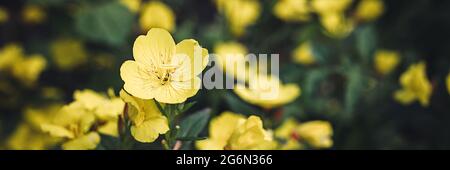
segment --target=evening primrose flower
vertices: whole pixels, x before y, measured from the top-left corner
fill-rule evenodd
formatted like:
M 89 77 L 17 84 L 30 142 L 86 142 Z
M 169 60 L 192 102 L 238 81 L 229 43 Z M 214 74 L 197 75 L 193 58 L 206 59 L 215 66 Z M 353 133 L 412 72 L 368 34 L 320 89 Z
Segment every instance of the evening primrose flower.
M 37 55 L 32 55 L 26 58 L 24 58 L 20 61 L 15 63 L 12 67 L 12 75 L 22 82 L 23 83 L 28 86 L 32 86 L 36 81 L 41 73 L 45 68 L 47 63 L 44 57 L 41 55 L 35 54 Z
M 175 22 L 175 15 L 171 8 L 163 3 L 159 1 L 152 1 L 147 3 L 143 6 L 141 15 L 139 21 L 139 22 L 142 32 L 147 32 L 149 29 L 154 28 L 160 28 L 170 31 L 168 32 L 173 32 L 175 28 L 176 23 Z
M 293 54 L 293 58 L 295 62 L 305 65 L 310 65 L 315 63 L 316 62 L 311 45 L 309 42 L 306 42 L 301 44 L 294 50 Z
M 108 97 L 102 94 L 88 89 L 80 91 L 80 90 L 75 91 L 74 94 L 75 103 L 79 103 L 83 109 L 95 115 L 97 122 L 99 123 L 97 131 L 103 134 L 113 136 L 118 136 L 118 128 L 117 124 L 119 116 L 123 111 L 125 104 L 120 98 L 115 96 L 113 90 L 109 89 L 110 93 Z
M 302 21 L 308 21 L 310 18 L 310 13 L 311 11 L 307 0 L 278 0 L 274 7 L 274 14 L 279 18 L 285 21 L 291 22 Z
M 170 33 L 163 29 L 153 28 L 146 35 L 142 35 L 137 38 L 133 47 L 133 53 L 135 61 L 125 61 L 120 68 L 121 79 L 125 82 L 124 89 L 133 96 L 143 99 L 154 99 L 159 102 L 172 104 L 184 102 L 188 98 L 196 94 L 201 85 L 201 80 L 198 76 L 205 68 L 208 62 L 208 51 L 200 46 L 197 41 L 192 39 L 184 40 L 176 45 Z
M 54 118 L 55 120 L 51 123 L 45 123 L 41 125 L 41 129 L 45 132 L 49 134 L 53 137 L 64 138 L 65 142 L 62 144 L 62 148 L 66 150 L 76 150 L 95 149 L 100 141 L 100 136 L 97 132 L 91 131 L 91 129 L 95 122 L 95 116 L 84 109 L 80 103 L 75 102 L 63 107 L 58 114 Z
M 7 22 L 9 18 L 9 15 L 6 9 L 2 7 L 0 7 L 0 24 Z
M 421 105 L 425 107 L 429 105 L 429 101 L 432 93 L 432 86 L 426 74 L 426 66 L 424 62 L 419 62 L 421 63 L 411 65 L 407 71 L 402 74 L 400 78 L 400 82 L 402 89 L 395 92 L 394 96 L 396 100 L 403 104 L 410 104 L 417 100 L 421 103 Z
M 47 106 L 40 108 L 30 107 L 25 109 L 24 114 L 24 119 L 17 127 L 13 132 L 11 136 L 7 140 L 7 148 L 15 150 L 37 150 L 48 149 L 56 145 L 59 141 L 59 139 L 51 137 L 42 132 L 40 126 L 41 124 L 49 122 L 55 114 L 61 107 L 61 105 L 55 104 Z
M 42 7 L 35 5 L 26 5 L 23 10 L 22 13 L 22 18 L 25 23 L 32 24 L 37 24 L 41 23 L 46 19 L 47 15 L 43 8 Z
M 216 0 L 216 4 L 219 12 L 224 14 L 229 25 L 231 32 L 234 36 L 239 37 L 245 33 L 245 29 L 249 26 L 255 23 L 259 17 L 261 12 L 261 6 L 258 0 Z
M 123 101 L 127 103 L 129 107 L 128 112 L 127 112 L 132 123 L 131 129 L 131 133 L 134 138 L 138 141 L 147 143 L 152 142 L 156 140 L 160 134 L 165 134 L 169 130 L 168 121 L 166 117 L 162 115 L 162 114 L 155 104 L 154 100 L 146 100 L 137 98 L 130 95 L 122 89 L 120 95 Z
M 331 138 L 333 130 L 329 122 L 325 121 L 311 121 L 303 123 L 299 123 L 294 119 L 288 119 L 278 128 L 276 129 L 275 133 L 275 137 L 285 140 L 287 142 L 283 145 L 281 145 L 281 149 L 302 149 L 304 146 L 300 143 L 305 142 L 315 148 L 328 148 L 332 146 L 333 142 Z
M 66 71 L 67 70 L 71 70 L 83 64 L 87 61 L 87 53 L 84 47 L 82 42 L 78 40 L 66 38 L 62 38 L 64 39 L 58 39 L 51 43 L 50 51 L 52 55 L 52 59 L 59 69 Z
M 301 123 L 296 129 L 297 132 L 300 137 L 301 138 L 306 141 L 312 146 L 316 148 L 328 148 L 332 146 L 333 142 L 331 138 L 333 131 L 332 127 L 330 123 L 326 121 L 308 121 L 310 122 Z
M 224 42 L 222 43 L 218 43 L 214 48 L 214 52 L 216 57 L 216 64 L 218 64 L 220 69 L 228 74 L 241 81 L 247 81 L 249 77 L 245 77 L 247 72 L 249 71 L 247 67 L 239 67 L 239 64 L 244 65 L 246 60 L 245 57 L 248 52 L 247 48 L 244 45 L 237 42 Z M 234 70 L 229 70 L 232 68 Z
M 354 27 L 354 23 L 352 20 L 345 18 L 344 14 L 336 13 L 327 13 L 325 14 L 320 16 L 320 22 L 322 26 L 324 29 L 326 35 L 333 38 L 343 38 L 347 36 L 353 31 Z
M 262 120 L 256 116 L 250 116 L 249 118 L 245 118 L 244 116 L 230 112 L 224 112 L 219 116 L 211 120 L 209 127 L 209 133 L 210 135 L 208 139 L 202 140 L 196 142 L 196 147 L 201 150 L 254 150 L 273 149 L 276 147 L 276 143 L 273 141 L 272 134 L 268 131 L 263 128 Z
M 130 10 L 131 12 L 136 13 L 139 11 L 142 0 L 120 0 L 119 2 Z
M 353 0 L 312 0 L 311 5 L 313 10 L 321 15 L 332 13 L 341 13 L 343 12 L 352 4 Z
M 370 21 L 368 22 L 375 20 L 379 17 L 381 16 L 384 11 L 384 4 L 382 0 L 363 0 L 359 2 L 359 3 L 356 10 L 356 16 L 359 20 L 366 21 Z
M 384 75 L 386 75 L 392 72 L 398 65 L 400 61 L 400 55 L 398 52 L 385 50 L 380 50 L 375 53 L 375 63 L 374 61 L 376 71 L 381 74 Z
M 281 106 L 289 103 L 293 101 L 300 96 L 301 91 L 299 86 L 295 84 L 283 84 L 276 76 L 270 75 L 255 75 L 250 78 L 248 87 L 245 87 L 245 85 L 237 84 L 235 89 L 233 89 L 236 94 L 242 99 L 247 102 L 264 108 L 269 109 Z

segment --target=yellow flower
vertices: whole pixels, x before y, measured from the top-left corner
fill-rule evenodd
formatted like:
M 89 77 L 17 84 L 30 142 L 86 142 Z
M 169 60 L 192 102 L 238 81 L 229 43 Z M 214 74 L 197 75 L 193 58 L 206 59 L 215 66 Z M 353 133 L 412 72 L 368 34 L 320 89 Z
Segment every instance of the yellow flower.
M 87 61 L 87 53 L 83 45 L 80 41 L 72 39 L 58 39 L 52 43 L 50 48 L 53 60 L 59 69 L 64 70 L 71 70 L 83 64 Z
M 40 130 L 40 124 L 49 122 L 56 112 L 60 109 L 61 105 L 51 105 L 41 108 L 26 108 L 24 112 L 25 118 L 24 116 L 24 121 L 20 123 L 16 129 L 8 139 L 7 142 L 7 148 L 15 150 L 37 150 L 48 149 L 55 145 L 59 142 L 59 139 L 50 137 L 44 133 Z
M 410 104 L 417 100 L 421 103 L 421 105 L 425 107 L 429 105 L 429 101 L 432 93 L 432 86 L 426 75 L 426 66 L 424 62 L 419 62 L 421 63 L 411 65 L 407 71 L 401 75 L 400 79 L 400 83 L 402 87 L 402 89 L 395 92 L 394 96 L 396 100 L 403 104 Z
M 296 131 L 300 138 L 306 141 L 312 146 L 316 148 L 328 148 L 332 146 L 333 145 L 333 141 L 331 138 L 333 131 L 332 127 L 330 123 L 325 121 L 309 121 L 311 122 L 301 123 L 296 129 Z
M 117 124 L 119 115 L 123 112 L 125 103 L 118 97 L 117 98 L 114 94 L 110 94 L 109 98 L 103 95 L 92 90 L 87 89 L 81 91 L 77 90 L 74 94 L 75 103 L 79 103 L 82 107 L 85 110 L 96 116 L 97 120 L 100 124 L 97 129 L 100 133 L 112 136 L 118 136 L 118 129 Z
M 49 134 L 53 137 L 63 138 L 67 140 L 62 144 L 62 148 L 66 150 L 74 150 L 95 149 L 97 145 L 100 141 L 100 136 L 97 132 L 91 131 L 91 129 L 95 122 L 95 116 L 91 113 L 84 109 L 82 105 L 77 102 L 75 102 L 63 107 L 54 118 L 54 120 L 50 123 L 45 123 L 41 125 L 41 129 L 45 132 Z
M 293 55 L 294 61 L 301 64 L 306 65 L 310 65 L 315 63 L 315 59 L 312 48 L 309 42 L 306 42 L 301 44 L 294 50 Z
M 299 142 L 305 142 L 315 148 L 328 148 L 332 146 L 333 142 L 331 138 L 333 131 L 331 126 L 329 122 L 323 121 L 312 121 L 303 123 L 299 123 L 294 119 L 288 119 L 278 128 L 276 129 L 275 134 L 276 138 L 282 139 L 286 141 L 281 147 L 280 149 L 302 149 L 303 145 Z
M 245 32 L 245 29 L 249 26 L 255 23 L 259 17 L 261 12 L 261 8 L 260 3 L 256 0 L 216 0 L 216 4 L 219 11 L 224 14 L 227 20 L 230 29 L 232 34 L 238 37 L 242 36 Z
M 300 21 L 308 21 L 310 18 L 310 13 L 311 11 L 308 5 L 308 1 L 306 0 L 278 0 L 274 7 L 274 14 L 279 18 L 285 21 L 293 21 L 291 22 Z
M 246 73 L 249 71 L 247 67 L 244 66 L 246 61 L 245 56 L 247 55 L 248 51 L 246 47 L 244 45 L 237 42 L 227 42 L 223 43 L 220 43 L 214 46 L 214 52 L 216 55 L 216 64 L 218 64 L 222 70 L 223 71 L 230 75 L 234 76 L 237 80 L 243 81 L 247 81 L 248 80 L 248 76 Z M 240 64 L 243 67 L 239 67 Z
M 130 10 L 131 12 L 136 13 L 139 11 L 141 3 L 142 0 L 120 0 L 119 2 Z
M 311 5 L 314 11 L 320 14 L 321 15 L 332 13 L 341 13 L 343 12 L 352 4 L 353 0 L 312 0 Z
M 295 84 L 283 84 L 277 77 L 269 75 L 270 76 L 256 75 L 250 77 L 249 83 L 249 87 L 245 87 L 245 86 L 241 84 L 237 84 L 235 88 L 233 89 L 236 94 L 245 101 L 252 104 L 258 105 L 264 108 L 269 109 L 290 103 L 300 96 L 301 91 L 299 86 Z
M 24 56 L 22 47 L 16 44 L 9 44 L 5 46 L 0 50 L 0 71 L 5 72 L 3 71 L 8 71 L 13 67 L 14 63 L 16 63 L 22 60 Z
M 152 142 L 156 140 L 160 134 L 165 134 L 169 129 L 167 118 L 160 112 L 153 100 L 146 100 L 137 98 L 130 95 L 126 92 L 122 90 L 120 93 L 121 98 L 128 104 L 128 115 L 132 123 L 131 129 L 131 133 L 134 138 L 138 141 L 147 143 Z
M 142 35 L 137 38 L 134 44 L 133 53 L 135 61 L 125 61 L 120 68 L 121 79 L 125 82 L 124 89 L 133 96 L 143 99 L 155 99 L 159 102 L 172 104 L 184 102 L 187 98 L 191 97 L 197 93 L 201 85 L 201 80 L 198 76 L 205 68 L 208 62 L 208 51 L 200 46 L 197 41 L 192 39 L 184 40 L 176 45 L 170 33 L 163 29 L 153 28 L 146 35 Z
M 6 9 L 2 7 L 0 7 L 0 24 L 3 23 L 7 22 L 9 18 L 9 15 Z
M 23 83 L 28 86 L 32 86 L 36 81 L 41 73 L 45 68 L 47 63 L 45 59 L 42 55 L 32 55 L 32 56 L 22 59 L 22 61 L 15 63 L 12 68 L 12 74 Z
M 384 4 L 382 0 L 362 0 L 358 5 L 356 11 L 356 17 L 361 20 L 366 21 L 372 21 L 376 19 L 381 16 L 384 11 Z
M 22 13 L 22 18 L 25 23 L 34 24 L 42 23 L 46 18 L 47 16 L 46 12 L 39 6 L 35 5 L 26 5 L 23 10 Z
M 175 15 L 171 8 L 170 7 L 159 1 L 151 1 L 144 5 L 143 7 L 141 16 L 139 20 L 140 25 L 142 32 L 146 32 L 148 30 L 152 28 L 160 28 L 170 31 L 168 32 L 173 32 L 175 28 Z
M 447 88 L 447 89 L 450 95 L 450 73 L 449 73 L 446 80 Z
M 17 128 L 13 131 L 11 136 L 7 139 L 6 144 L 7 149 L 16 150 L 41 150 L 48 149 L 55 144 L 55 140 L 54 138 L 50 138 L 45 134 L 37 130 L 32 128 L 29 124 L 25 123 L 20 123 Z
M 230 112 L 224 112 L 219 116 L 215 118 L 210 122 L 209 131 L 210 137 L 207 139 L 196 142 L 196 148 L 203 150 L 257 150 L 270 149 L 274 149 L 276 145 L 273 140 L 270 132 L 263 129 L 262 121 L 259 117 L 255 116 L 250 116 L 247 120 L 244 116 Z
M 320 16 L 320 21 L 322 26 L 325 30 L 325 34 L 333 38 L 343 38 L 347 36 L 352 32 L 354 28 L 354 24 L 352 20 L 346 19 L 344 15 L 339 13 L 327 13 L 325 14 Z
M 398 52 L 385 50 L 380 50 L 376 52 L 375 57 L 375 68 L 379 74 L 386 75 L 390 73 L 396 68 L 400 61 L 400 55 Z

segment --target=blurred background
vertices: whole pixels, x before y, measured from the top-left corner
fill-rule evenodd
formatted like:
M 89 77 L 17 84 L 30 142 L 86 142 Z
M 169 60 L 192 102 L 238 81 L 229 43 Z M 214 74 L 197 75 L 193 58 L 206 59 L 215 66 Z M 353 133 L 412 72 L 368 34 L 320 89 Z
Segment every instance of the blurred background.
M 78 89 L 92 89 L 105 92 L 112 87 L 117 95 L 123 84 L 119 74 L 120 64 L 132 58 L 132 45 L 137 36 L 144 34 L 152 27 L 163 27 L 171 32 L 176 42 L 189 38 L 195 39 L 211 53 L 217 52 L 221 45 L 235 43 L 252 53 L 279 54 L 281 60 L 280 77 L 283 82 L 296 83 L 302 88 L 302 94 L 295 101 L 275 109 L 268 110 L 247 103 L 228 90 L 203 90 L 190 100 L 198 101 L 193 110 L 211 108 L 214 115 L 226 110 L 246 114 L 258 114 L 265 118 L 266 128 L 276 128 L 285 118 L 294 117 L 304 121 L 321 119 L 330 121 L 334 130 L 332 149 L 450 149 L 450 97 L 446 82 L 450 67 L 450 12 L 450 1 L 426 0 L 349 0 L 346 5 L 339 4 L 329 5 L 317 3 L 307 0 L 233 0 L 237 4 L 225 5 L 224 0 L 163 0 L 159 1 L 137 0 L 5 0 L 0 2 L 0 149 L 44 149 L 33 143 L 34 136 L 33 125 L 24 129 L 24 122 L 30 124 L 30 112 L 46 112 L 54 106 L 70 102 L 74 91 Z M 404 87 L 399 81 L 400 77 L 412 65 L 422 61 L 426 63 L 426 73 L 432 88 L 428 105 L 417 101 L 406 104 L 395 100 L 394 93 Z M 395 56 L 384 60 L 382 54 Z M 363 1 L 370 1 L 364 8 Z

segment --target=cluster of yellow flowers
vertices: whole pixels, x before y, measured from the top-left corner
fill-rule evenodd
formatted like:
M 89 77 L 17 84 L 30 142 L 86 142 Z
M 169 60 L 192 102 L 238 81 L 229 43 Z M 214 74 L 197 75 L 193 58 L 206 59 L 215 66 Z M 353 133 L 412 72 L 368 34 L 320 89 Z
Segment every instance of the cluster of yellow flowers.
M 5 46 L 0 50 L 0 74 L 10 74 L 18 80 L 27 86 L 32 86 L 35 84 L 41 73 L 45 68 L 47 63 L 43 56 L 39 54 L 35 54 L 27 56 L 24 53 L 22 47 L 16 44 L 9 44 Z
M 47 15 L 44 9 L 41 7 L 37 5 L 32 4 L 28 4 L 22 9 L 21 14 L 21 18 L 24 23 L 29 24 L 39 24 L 45 21 L 47 17 Z M 0 24 L 7 22 L 10 16 L 7 10 L 0 6 Z
M 354 0 L 278 0 L 278 1 L 274 8 L 274 14 L 279 18 L 285 21 L 292 22 L 305 22 L 310 20 L 313 13 L 318 14 L 320 22 L 329 37 L 340 38 L 345 37 L 352 32 L 356 21 L 363 22 L 368 22 L 377 19 L 384 12 L 384 5 L 382 0 L 361 0 L 358 4 L 354 13 L 353 17 L 349 18 L 346 17 L 346 10 L 350 7 Z
M 61 139 L 63 149 L 73 150 L 86 149 L 95 149 L 99 143 L 101 138 L 99 134 L 103 134 L 113 136 L 118 136 L 118 119 L 120 114 L 123 113 L 125 103 L 119 98 L 115 96 L 112 90 L 109 91 L 109 97 L 91 90 L 83 90 L 81 91 L 75 91 L 74 96 L 74 102 L 64 106 L 53 115 L 44 122 L 46 123 L 41 123 L 41 130 L 53 137 Z

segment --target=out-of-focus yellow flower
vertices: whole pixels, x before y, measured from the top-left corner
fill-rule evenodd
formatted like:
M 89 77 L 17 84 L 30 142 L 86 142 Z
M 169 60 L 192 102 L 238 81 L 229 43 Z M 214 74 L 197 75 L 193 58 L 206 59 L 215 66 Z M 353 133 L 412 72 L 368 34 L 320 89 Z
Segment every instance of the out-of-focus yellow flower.
M 6 9 L 2 7 L 0 7 L 0 24 L 7 22 L 9 18 L 9 15 Z
M 215 118 L 210 122 L 209 129 L 210 138 L 196 142 L 196 148 L 203 150 L 254 150 L 273 149 L 276 147 L 276 143 L 273 141 L 272 134 L 268 131 L 263 129 L 262 121 L 259 117 L 255 116 L 250 116 L 247 120 L 244 116 L 230 112 L 224 112 L 219 116 Z
M 394 96 L 396 100 L 403 104 L 410 104 L 417 100 L 421 103 L 421 105 L 425 107 L 429 105 L 429 101 L 432 93 L 432 86 L 426 74 L 426 66 L 424 62 L 419 62 L 421 63 L 411 65 L 407 71 L 402 74 L 400 78 L 400 82 L 402 89 L 395 92 Z
M 37 24 L 41 23 L 45 20 L 46 20 L 47 15 L 45 11 L 42 7 L 35 5 L 26 5 L 23 10 L 22 13 L 22 18 L 25 23 L 33 24 Z
M 15 77 L 23 83 L 28 86 L 32 86 L 36 81 L 43 70 L 45 69 L 47 62 L 43 56 L 41 55 L 32 55 L 26 58 L 25 58 L 21 61 L 14 64 L 12 68 L 12 73 L 14 77 Z
M 449 73 L 446 80 L 447 88 L 447 89 L 450 95 L 450 73 Z
M 332 127 L 330 123 L 326 121 L 309 121 L 311 122 L 301 123 L 296 129 L 297 133 L 300 137 L 302 139 L 306 141 L 312 146 L 316 148 L 328 148 L 332 146 L 333 145 L 333 141 L 331 137 L 333 135 L 333 131 Z
M 172 104 L 184 102 L 187 98 L 191 97 L 197 93 L 201 85 L 201 80 L 198 76 L 205 68 L 208 62 L 208 51 L 200 46 L 197 41 L 192 39 L 184 40 L 176 45 L 170 33 L 163 29 L 153 28 L 146 35 L 142 35 L 137 38 L 133 47 L 133 53 L 135 61 L 125 61 L 120 68 L 121 79 L 125 82 L 124 89 L 133 96 L 143 99 L 155 99 L 159 102 Z
M 359 20 L 366 21 L 371 21 L 375 20 L 383 14 L 384 10 L 384 4 L 382 0 L 362 0 L 358 5 L 356 11 L 356 16 Z
M 277 77 L 270 75 L 269 76 L 263 75 L 255 75 L 250 78 L 248 88 L 241 84 L 237 84 L 235 88 L 233 89 L 236 94 L 246 102 L 260 106 L 264 108 L 269 109 L 290 103 L 300 96 L 301 90 L 299 86 L 295 84 L 283 84 Z
M 100 135 L 96 132 L 90 131 L 95 122 L 95 116 L 83 108 L 83 106 L 79 103 L 75 102 L 63 107 L 54 118 L 54 120 L 50 123 L 45 123 L 41 125 L 42 130 L 47 133 L 48 133 L 53 137 L 63 138 L 67 140 L 62 144 L 62 148 L 66 150 L 74 150 L 95 149 L 97 145 L 100 141 Z
M 400 55 L 398 52 L 385 50 L 380 50 L 375 53 L 375 68 L 379 74 L 386 75 L 392 72 L 398 65 L 400 61 Z
M 138 141 L 148 143 L 153 142 L 157 139 L 160 134 L 165 134 L 169 129 L 167 118 L 163 116 L 153 100 L 145 100 L 134 97 L 130 95 L 126 92 L 123 89 L 120 93 L 121 99 L 129 105 L 128 114 L 131 121 L 132 122 L 131 131 L 132 136 Z
M 0 71 L 5 72 L 3 71 L 8 71 L 13 67 L 14 63 L 16 63 L 22 60 L 24 56 L 22 47 L 16 44 L 9 44 L 5 46 L 0 50 Z
M 48 149 L 56 145 L 59 141 L 59 139 L 51 137 L 43 133 L 40 129 L 40 124 L 48 122 L 51 120 L 53 115 L 60 109 L 61 105 L 51 105 L 46 107 L 40 108 L 26 108 L 24 112 L 25 117 L 23 122 L 19 124 L 19 125 L 9 138 L 8 137 L 7 144 L 7 148 L 15 150 L 37 150 Z
M 139 11 L 142 0 L 120 0 L 119 2 L 130 10 L 131 12 L 136 13 Z
M 288 119 L 278 128 L 276 129 L 275 134 L 276 137 L 285 140 L 286 142 L 285 144 L 281 145 L 281 149 L 301 149 L 305 146 L 299 142 L 305 142 L 315 148 L 328 148 L 332 146 L 333 142 L 331 138 L 333 131 L 331 126 L 329 122 L 325 121 L 312 121 L 303 123 L 299 123 L 294 119 Z
M 306 65 L 310 65 L 315 63 L 316 62 L 315 57 L 314 57 L 312 48 L 309 42 L 306 42 L 301 44 L 294 50 L 293 55 L 294 61 L 301 64 Z
M 142 11 L 139 21 L 142 32 L 147 32 L 149 29 L 154 28 L 162 28 L 169 31 L 169 32 L 173 32 L 175 29 L 175 24 L 176 26 L 175 19 L 175 15 L 171 8 L 163 3 L 159 1 L 151 1 L 144 5 Z
M 346 37 L 353 31 L 354 27 L 354 23 L 353 21 L 346 18 L 343 14 L 337 13 L 328 13 L 320 16 L 320 21 L 322 26 L 325 30 L 325 34 L 333 38 L 342 38 Z
M 237 42 L 226 42 L 224 43 L 220 43 L 214 46 L 214 52 L 216 55 L 216 64 L 218 64 L 223 71 L 232 76 L 238 80 L 243 81 L 247 81 L 249 76 L 245 73 L 249 72 L 248 67 L 245 67 L 246 58 L 244 57 L 247 55 L 248 51 L 246 47 L 244 45 Z
M 81 41 L 73 39 L 58 39 L 52 43 L 50 48 L 52 56 L 52 59 L 59 69 L 64 70 L 71 70 L 83 64 L 87 61 L 87 53 Z
M 41 129 L 52 136 L 65 139 L 62 145 L 63 149 L 72 150 L 95 149 L 100 140 L 100 133 L 113 136 L 118 136 L 118 115 L 122 113 L 125 104 L 121 99 L 111 94 L 110 98 L 91 90 L 83 90 L 74 92 L 74 102 L 71 103 L 63 107 L 53 118 L 50 122 L 41 124 Z
M 321 15 L 332 13 L 341 13 L 343 12 L 352 4 L 353 0 L 312 0 L 311 5 L 314 11 L 320 14 Z
M 89 89 L 86 89 L 81 91 L 77 90 L 74 94 L 74 99 L 75 99 L 74 103 L 79 103 L 83 109 L 95 115 L 96 119 L 102 124 L 98 126 L 98 132 L 108 135 L 113 136 L 118 136 L 118 126 L 117 128 L 118 117 L 123 111 L 125 103 L 118 97 L 117 98 L 114 94 L 110 94 L 109 98 L 101 94 Z
M 261 12 L 261 8 L 260 4 L 258 0 L 216 0 L 216 4 L 219 11 L 224 14 L 228 22 L 231 33 L 237 37 L 241 36 L 245 33 L 245 29 L 249 26 L 255 23 L 259 17 Z
M 310 18 L 310 13 L 311 11 L 308 5 L 308 1 L 306 0 L 278 0 L 274 7 L 274 14 L 279 18 L 285 21 L 293 22 L 300 21 L 308 21 Z

